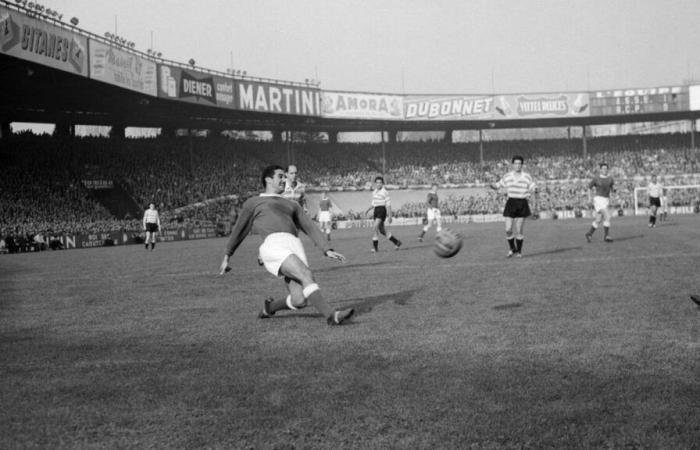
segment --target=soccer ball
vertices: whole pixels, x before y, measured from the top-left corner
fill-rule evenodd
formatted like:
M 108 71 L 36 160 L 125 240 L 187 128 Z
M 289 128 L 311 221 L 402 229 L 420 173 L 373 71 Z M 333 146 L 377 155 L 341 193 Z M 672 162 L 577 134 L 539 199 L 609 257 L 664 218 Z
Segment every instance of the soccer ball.
M 444 258 L 448 258 L 453 256 L 458 253 L 462 246 L 462 236 L 448 229 L 443 229 L 436 235 L 433 249 L 437 256 Z

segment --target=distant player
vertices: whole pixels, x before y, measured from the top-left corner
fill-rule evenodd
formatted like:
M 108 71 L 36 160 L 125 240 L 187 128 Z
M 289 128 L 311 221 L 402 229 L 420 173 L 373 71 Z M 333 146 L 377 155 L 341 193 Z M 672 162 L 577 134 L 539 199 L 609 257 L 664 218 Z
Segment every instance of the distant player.
M 589 184 L 589 189 L 595 189 L 595 195 L 593 198 L 593 206 L 595 214 L 595 218 L 589 231 L 585 235 L 586 239 L 590 244 L 593 235 L 602 221 L 604 230 L 604 241 L 609 242 L 613 241 L 609 234 L 612 213 L 609 208 L 610 202 L 610 195 L 614 187 L 614 180 L 608 173 L 608 163 L 601 163 L 599 167 L 599 174 L 593 178 Z
M 319 222 L 321 231 L 326 234 L 327 241 L 331 240 L 332 217 L 331 210 L 332 205 L 331 201 L 328 197 L 326 191 L 324 190 L 321 195 L 321 198 L 319 204 Z
M 507 195 L 507 199 L 503 214 L 505 218 L 505 228 L 506 238 L 509 248 L 508 257 L 517 256 L 522 258 L 522 251 L 524 239 L 523 230 L 525 218 L 531 215 L 528 200 L 529 196 L 535 191 L 536 186 L 530 174 L 522 170 L 524 160 L 522 156 L 515 155 L 512 159 L 512 170 L 503 176 L 499 182 L 491 184 L 490 187 L 495 190 L 505 188 Z
M 297 180 L 298 172 L 296 165 L 289 165 L 287 169 L 285 187 L 282 196 L 287 199 L 292 200 L 300 204 L 305 212 L 307 211 L 306 204 L 305 189 L 305 185 L 301 183 Z
M 436 226 L 436 231 L 440 232 L 442 228 L 441 221 L 441 213 L 439 208 L 438 189 L 437 183 L 433 183 L 430 191 L 427 195 L 427 209 L 426 213 L 427 223 L 424 224 L 422 231 L 417 240 L 422 243 L 424 235 L 434 223 Z
M 323 254 L 332 259 L 344 261 L 346 257 L 330 248 L 318 228 L 304 212 L 299 204 L 282 198 L 281 195 L 284 190 L 285 175 L 283 167 L 273 165 L 265 168 L 261 176 L 264 192 L 245 201 L 239 213 L 239 217 L 228 241 L 219 274 L 223 275 L 230 271 L 229 260 L 244 239 L 252 232 L 261 236 L 264 240 L 259 249 L 259 253 L 268 272 L 283 279 L 287 285 L 288 294 L 285 299 L 266 298 L 258 318 L 269 318 L 281 310 L 293 310 L 304 308 L 309 303 L 321 313 L 329 325 L 339 325 L 353 315 L 353 309 L 335 311 L 324 299 L 309 267 L 303 245 L 298 236 L 300 230 L 307 234 L 317 246 L 323 249 Z
M 652 228 L 656 226 L 657 213 L 661 206 L 661 198 L 663 194 L 664 189 L 662 184 L 657 181 L 657 176 L 653 174 L 647 188 L 649 199 L 649 220 L 648 227 Z
M 371 252 L 378 252 L 379 235 L 385 235 L 395 246 L 397 251 L 402 244 L 401 241 L 394 237 L 391 232 L 387 232 L 385 228 L 385 222 L 391 225 L 392 219 L 391 205 L 389 195 L 384 185 L 384 180 L 382 176 L 377 176 L 374 181 L 375 187 L 372 194 L 371 206 L 369 210 L 373 210 L 374 230 L 372 241 L 373 247 Z
M 150 240 L 150 250 L 153 251 L 156 243 L 156 235 L 161 227 L 158 210 L 157 212 L 154 204 L 150 203 L 148 208 L 145 212 L 143 218 L 143 228 L 146 232 L 145 241 L 145 249 L 148 250 Z
M 665 187 L 662 189 L 662 193 L 660 198 L 660 202 L 661 204 L 659 217 L 661 222 L 665 221 L 667 220 L 668 208 L 668 203 L 667 190 Z

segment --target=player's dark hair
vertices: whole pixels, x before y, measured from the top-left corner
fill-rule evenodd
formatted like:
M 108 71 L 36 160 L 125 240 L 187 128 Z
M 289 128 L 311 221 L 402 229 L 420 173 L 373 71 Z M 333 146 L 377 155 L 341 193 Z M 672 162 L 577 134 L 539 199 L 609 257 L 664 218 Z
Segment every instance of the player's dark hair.
M 599 164 L 599 168 L 600 168 L 604 167 L 602 166 L 609 167 L 607 163 L 605 162 L 603 162 Z
M 511 162 L 514 163 L 519 160 L 522 163 L 524 163 L 524 159 L 523 157 L 519 155 L 514 155 Z
M 374 181 L 376 182 L 380 180 L 384 184 L 385 182 L 383 177 L 381 176 L 377 176 Z
M 261 182 L 264 189 L 266 186 L 265 178 L 271 178 L 274 176 L 276 170 L 280 170 L 284 171 L 285 170 L 282 166 L 276 165 L 269 165 L 263 169 L 261 176 Z

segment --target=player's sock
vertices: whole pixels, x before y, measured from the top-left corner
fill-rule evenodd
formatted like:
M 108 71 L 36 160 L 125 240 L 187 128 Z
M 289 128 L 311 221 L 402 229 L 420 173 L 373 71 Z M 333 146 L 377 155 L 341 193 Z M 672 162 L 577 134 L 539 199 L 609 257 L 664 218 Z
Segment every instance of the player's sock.
M 586 234 L 590 236 L 591 236 L 595 233 L 596 229 L 596 227 L 591 226 L 591 228 L 589 230 Z
M 515 242 L 515 238 L 513 237 L 508 237 L 507 240 L 509 247 L 510 251 L 515 252 L 517 251 L 517 248 Z
M 305 287 L 303 291 L 304 296 L 308 301 L 313 306 L 327 319 L 334 314 L 334 309 L 326 302 L 321 293 L 319 287 L 315 282 Z
M 389 235 L 389 239 L 394 245 L 398 246 L 401 245 L 399 240 L 397 239 L 392 235 L 390 237 Z
M 154 250 L 155 244 L 155 242 L 152 242 L 151 245 L 151 250 Z
M 330 232 L 328 232 L 326 233 L 327 241 L 331 241 L 331 236 Z
M 146 241 L 145 245 L 145 249 L 148 250 L 149 245 Z
M 372 241 L 373 245 L 373 249 L 376 251 L 374 252 L 378 251 L 378 241 L 379 243 L 378 239 L 374 239 Z
M 604 237 L 608 237 L 609 233 L 609 228 L 608 226 L 604 226 Z
M 516 238 L 515 241 L 516 249 L 517 253 L 522 253 L 523 241 L 522 237 L 521 239 Z
M 423 229 L 419 236 L 419 239 L 422 239 L 426 233 L 426 231 L 427 230 Z

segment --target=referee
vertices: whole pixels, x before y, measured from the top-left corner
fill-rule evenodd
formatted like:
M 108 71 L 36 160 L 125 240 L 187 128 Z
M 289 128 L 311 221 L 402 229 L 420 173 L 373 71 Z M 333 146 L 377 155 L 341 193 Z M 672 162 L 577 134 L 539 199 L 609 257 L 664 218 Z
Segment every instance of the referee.
M 143 227 L 146 233 L 145 242 L 145 247 L 147 251 L 149 247 L 149 239 L 150 241 L 150 250 L 153 251 L 155 246 L 156 238 L 156 234 L 160 228 L 160 221 L 158 212 L 155 208 L 154 204 L 150 202 L 149 207 L 145 212 L 143 219 Z
M 522 168 L 524 160 L 522 156 L 517 155 L 512 158 L 512 170 L 503 176 L 499 182 L 490 185 L 491 189 L 498 190 L 504 188 L 507 194 L 507 199 L 503 214 L 505 218 L 505 226 L 506 238 L 509 248 L 508 257 L 517 256 L 522 258 L 522 250 L 524 237 L 523 232 L 524 219 L 532 214 L 531 213 L 528 202 L 528 198 L 535 189 L 535 185 L 530 174 L 523 172 Z

